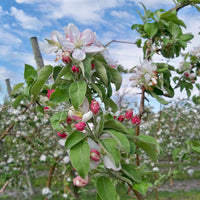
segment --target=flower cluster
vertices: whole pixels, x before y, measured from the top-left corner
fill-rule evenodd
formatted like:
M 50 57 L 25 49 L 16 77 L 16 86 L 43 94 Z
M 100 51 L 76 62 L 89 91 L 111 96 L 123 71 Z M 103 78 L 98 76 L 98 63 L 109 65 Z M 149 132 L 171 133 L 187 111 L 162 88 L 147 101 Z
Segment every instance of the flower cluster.
M 154 64 L 146 60 L 140 65 L 137 65 L 133 71 L 133 73 L 134 73 L 130 79 L 131 82 L 132 80 L 132 85 L 133 87 L 140 86 L 144 86 L 146 89 L 149 86 L 158 84 L 157 83 L 157 71 L 156 73 L 157 66 Z
M 56 31 L 53 31 L 51 35 L 51 40 L 47 40 L 48 44 L 47 42 L 40 43 L 40 48 L 42 52 L 47 54 L 56 53 L 56 59 L 55 61 L 62 59 L 63 62 L 67 63 L 71 62 L 71 57 L 79 61 L 83 61 L 86 57 L 86 53 L 90 53 L 99 52 L 104 50 L 104 47 L 99 45 L 97 47 L 96 42 L 96 34 L 90 29 L 86 29 L 82 32 L 80 33 L 79 29 L 73 24 L 72 25 L 71 23 L 64 27 L 65 38 L 60 32 Z
M 136 125 L 140 125 L 141 120 L 136 114 L 133 118 L 133 111 L 131 110 L 127 110 L 129 111 L 126 111 L 125 115 L 122 115 L 122 114 L 118 116 L 117 120 L 120 122 L 123 122 L 125 120 L 131 120 L 132 124 Z

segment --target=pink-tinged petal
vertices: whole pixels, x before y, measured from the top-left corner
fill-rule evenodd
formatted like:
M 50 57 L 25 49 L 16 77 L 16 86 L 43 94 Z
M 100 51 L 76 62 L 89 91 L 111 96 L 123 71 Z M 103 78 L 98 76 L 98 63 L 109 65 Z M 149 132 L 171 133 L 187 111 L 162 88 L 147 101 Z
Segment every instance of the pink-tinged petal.
M 90 160 L 90 169 L 94 169 L 98 167 L 97 166 L 101 163 L 101 160 L 97 161 L 95 161 L 91 159 Z
M 80 113 L 76 111 L 69 110 L 68 114 L 68 118 L 69 117 L 73 120 L 79 121 L 83 119 L 79 116 L 78 116 Z
M 73 42 L 74 42 L 80 39 L 80 32 L 78 28 L 73 24 L 69 23 L 71 24 L 68 24 L 68 25 L 65 32 L 68 37 L 72 43 Z
M 73 54 L 72 52 L 72 57 L 79 61 L 80 61 L 84 60 L 86 56 L 85 52 L 81 49 L 74 49 Z
M 73 179 L 73 184 L 78 187 L 83 187 L 87 185 L 89 181 L 89 176 L 87 175 L 83 180 L 83 178 L 79 176 Z
M 105 155 L 103 158 L 104 166 L 109 169 L 113 169 L 115 171 L 119 171 L 121 169 L 121 165 L 118 166 L 120 167 L 116 167 L 115 163 L 113 159 L 114 158 L 109 157 L 111 156 Z
M 94 33 L 91 29 L 86 29 L 81 33 L 80 38 L 80 39 L 83 43 L 83 45 L 90 45 L 94 42 L 95 38 L 95 34 Z
M 99 51 L 103 51 L 106 49 L 104 47 L 92 46 L 84 46 L 83 45 L 82 50 L 88 53 L 99 52 Z
M 51 34 L 51 40 L 55 42 L 59 42 L 61 39 L 65 39 L 64 38 L 61 33 L 57 31 L 53 31 Z
M 85 97 L 83 102 L 79 108 L 79 111 L 82 113 L 87 113 L 89 110 L 89 102 L 87 98 Z
M 61 39 L 59 42 L 61 45 L 64 51 L 70 51 L 70 52 L 75 48 L 74 43 L 69 41 L 70 40 L 65 39 Z
M 49 54 L 54 53 L 58 50 L 58 46 L 51 44 L 50 44 L 46 42 L 40 42 L 39 45 L 39 47 L 42 53 Z

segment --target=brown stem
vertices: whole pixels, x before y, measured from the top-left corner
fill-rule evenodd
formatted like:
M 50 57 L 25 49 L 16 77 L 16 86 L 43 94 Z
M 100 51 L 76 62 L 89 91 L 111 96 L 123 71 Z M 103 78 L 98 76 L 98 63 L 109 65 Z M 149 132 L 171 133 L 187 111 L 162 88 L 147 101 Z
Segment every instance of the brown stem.
M 138 116 L 141 121 L 142 116 L 144 112 L 144 107 L 145 93 L 145 88 L 143 85 L 142 90 L 141 99 L 140 103 L 139 112 L 139 116 Z M 136 155 L 136 163 L 138 167 L 140 164 L 139 158 L 139 154 L 137 152 Z M 139 136 L 140 128 L 140 126 L 136 126 L 136 136 Z M 136 148 L 137 149 L 138 149 L 137 145 Z
M 51 185 L 52 177 L 53 177 L 53 173 L 54 173 L 57 162 L 56 162 L 59 158 L 58 156 L 55 160 L 54 164 L 50 167 L 50 169 L 47 182 L 46 187 L 50 189 Z M 48 200 L 45 196 L 45 199 L 43 200 Z
M 188 2 L 184 2 L 178 5 L 171 9 L 170 8 L 171 11 L 176 10 L 177 12 L 181 9 L 187 6 L 192 4 L 193 3 L 197 4 L 200 3 L 200 0 L 199 2 L 187 1 Z
M 8 185 L 10 181 L 9 179 L 7 182 L 6 180 L 6 182 L 0 191 L 0 193 L 3 193 Z

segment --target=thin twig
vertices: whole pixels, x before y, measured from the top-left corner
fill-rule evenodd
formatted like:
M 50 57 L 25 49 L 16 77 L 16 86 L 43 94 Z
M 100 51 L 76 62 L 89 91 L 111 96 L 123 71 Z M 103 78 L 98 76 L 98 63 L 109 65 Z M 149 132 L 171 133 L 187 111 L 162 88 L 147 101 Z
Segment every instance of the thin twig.
M 105 45 L 104 46 L 106 47 L 110 45 L 110 44 L 114 42 L 117 43 L 121 43 L 132 44 L 136 45 L 135 42 L 123 41 L 113 40 L 109 42 Z

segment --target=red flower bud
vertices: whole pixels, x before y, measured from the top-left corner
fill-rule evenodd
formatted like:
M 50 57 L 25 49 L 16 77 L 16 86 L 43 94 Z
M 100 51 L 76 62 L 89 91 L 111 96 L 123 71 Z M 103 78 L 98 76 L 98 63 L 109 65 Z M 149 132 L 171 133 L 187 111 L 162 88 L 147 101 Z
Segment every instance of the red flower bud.
M 72 119 L 68 116 L 66 120 L 66 123 L 69 124 L 72 122 Z
M 91 70 L 94 70 L 95 66 L 95 64 L 93 62 L 91 65 Z
M 140 125 L 141 120 L 138 116 L 134 116 L 131 121 L 133 121 L 131 122 L 135 125 Z
M 51 109 L 48 107 L 44 107 L 44 109 L 43 107 L 44 111 Z
M 49 90 L 51 89 L 47 89 L 48 93 L 47 91 L 47 97 L 49 100 L 51 95 L 55 90 L 56 89 Z
M 80 123 L 75 124 L 76 129 L 80 131 L 83 131 L 85 129 L 86 123 L 82 122 L 78 122 Z
M 78 187 L 83 187 L 87 185 L 89 181 L 89 177 L 87 175 L 85 179 L 84 179 L 80 176 L 77 177 L 73 179 L 73 184 Z
M 133 111 L 132 110 L 128 110 L 125 114 L 125 118 L 129 120 L 130 119 L 133 117 Z
M 57 132 L 57 135 L 62 138 L 66 138 L 68 136 L 66 135 L 68 134 L 64 133 Z
M 79 73 L 79 68 L 74 65 L 75 66 L 72 66 L 71 70 L 73 71 L 71 72 L 78 73 Z
M 120 115 L 117 120 L 120 122 L 123 122 L 125 117 L 124 115 Z
M 94 115 L 95 114 L 96 115 L 99 111 L 100 107 L 98 102 L 96 100 L 92 100 L 91 103 L 91 104 L 90 108 Z
M 71 62 L 71 59 L 69 55 L 70 55 L 70 52 L 67 51 L 63 53 L 62 56 L 62 61 L 67 64 Z
M 90 158 L 95 161 L 99 161 L 100 159 L 100 154 L 97 150 L 93 149 L 91 149 L 90 154 Z

